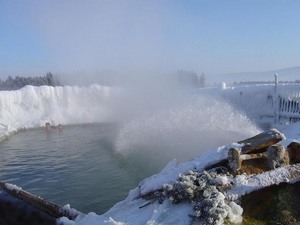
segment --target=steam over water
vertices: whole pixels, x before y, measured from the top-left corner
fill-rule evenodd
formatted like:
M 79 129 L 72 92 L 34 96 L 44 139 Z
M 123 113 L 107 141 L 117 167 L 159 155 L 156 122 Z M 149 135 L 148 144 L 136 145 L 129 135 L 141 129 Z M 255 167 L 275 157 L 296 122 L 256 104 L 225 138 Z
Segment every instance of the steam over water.
M 85 103 L 86 108 L 90 102 L 95 108 L 94 112 L 86 110 L 84 115 L 88 115 L 92 117 L 82 116 L 88 120 L 99 115 L 105 115 L 109 124 L 101 123 L 96 125 L 74 126 L 66 126 L 62 133 L 55 129 L 49 133 L 40 128 L 22 132 L 1 143 L 0 160 L 0 179 L 13 183 L 45 198 L 62 205 L 69 203 L 75 208 L 84 212 L 90 212 L 103 213 L 119 201 L 123 200 L 131 189 L 135 188 L 141 180 L 160 171 L 170 161 L 175 159 L 179 162 L 189 160 L 207 150 L 231 143 L 253 135 L 259 132 L 257 127 L 242 113 L 214 95 L 189 92 L 165 92 L 165 89 L 153 90 L 149 89 L 138 93 L 121 90 L 118 96 L 113 98 L 106 93 L 105 101 L 98 105 L 94 101 Z M 94 90 L 102 96 L 103 90 L 96 86 Z M 69 104 L 67 109 L 70 114 L 73 108 L 74 104 Z M 64 95 L 58 99 L 68 98 L 68 95 Z M 75 98 L 69 98 L 73 101 L 81 102 Z M 36 99 L 37 104 L 43 100 Z M 59 106 L 56 110 L 60 113 Z M 46 118 L 52 118 L 50 114 Z
M 175 159 L 180 162 L 192 159 L 194 157 L 199 155 L 204 151 L 234 142 L 256 134 L 259 132 L 258 128 L 242 113 L 235 109 L 227 103 L 211 96 L 193 98 L 188 101 L 170 109 L 161 110 L 150 114 L 145 115 L 122 124 L 115 143 L 115 151 L 120 154 L 126 157 L 134 157 L 141 158 L 145 160 L 140 166 L 146 167 L 151 171 L 158 171 L 170 160 Z

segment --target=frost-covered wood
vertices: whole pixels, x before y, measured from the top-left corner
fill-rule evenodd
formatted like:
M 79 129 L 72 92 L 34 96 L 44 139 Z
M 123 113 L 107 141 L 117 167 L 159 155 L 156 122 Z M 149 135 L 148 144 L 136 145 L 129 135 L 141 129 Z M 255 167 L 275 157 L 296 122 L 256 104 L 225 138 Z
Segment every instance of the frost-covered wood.
M 74 220 L 79 214 L 79 212 L 66 207 L 62 207 L 54 203 L 48 201 L 38 196 L 32 194 L 23 190 L 19 187 L 15 185 L 3 182 L 0 181 L 0 186 L 4 191 L 17 198 L 24 201 L 35 208 L 42 211 L 50 216 L 57 218 L 64 217 L 66 217 L 72 220 Z
M 252 137 L 241 141 L 236 142 L 243 145 L 241 151 L 242 154 L 255 153 L 262 152 L 266 150 L 266 148 L 279 142 L 285 140 L 285 136 L 276 129 L 272 129 L 268 130 L 258 134 L 258 135 Z
M 259 161 L 265 163 L 265 168 L 270 169 L 268 170 L 273 169 L 287 165 L 289 165 L 289 159 L 288 154 L 286 150 L 283 145 L 277 144 L 278 145 L 273 145 L 268 147 L 266 152 L 251 154 L 240 154 L 240 150 L 236 148 L 233 148 L 229 149 L 228 154 L 228 166 L 235 172 L 239 171 L 242 167 L 243 160 L 244 161 L 249 160 L 264 159 L 264 161 Z

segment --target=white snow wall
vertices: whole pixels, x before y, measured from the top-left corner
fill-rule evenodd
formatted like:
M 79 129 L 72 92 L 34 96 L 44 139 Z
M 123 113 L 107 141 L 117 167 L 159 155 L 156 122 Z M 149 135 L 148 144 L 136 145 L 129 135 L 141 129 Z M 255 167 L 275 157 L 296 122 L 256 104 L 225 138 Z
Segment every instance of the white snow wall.
M 0 91 L 0 136 L 8 135 L 12 132 L 25 128 L 44 126 L 47 121 L 54 125 L 63 124 L 74 124 L 85 123 L 104 122 L 108 116 L 108 110 L 106 106 L 107 101 L 111 95 L 112 91 L 111 87 L 106 87 L 98 85 L 92 85 L 87 87 L 69 87 L 71 86 L 60 87 L 40 86 L 42 87 L 26 86 L 20 90 L 12 91 Z
M 76 124 L 114 121 L 124 114 L 132 113 L 130 109 L 138 111 L 139 107 L 146 105 L 147 112 L 157 106 L 157 100 L 164 104 L 172 104 L 168 101 L 175 99 L 177 103 L 182 92 L 175 91 L 175 97 L 168 97 L 168 93 L 166 90 L 156 93 L 156 89 L 152 90 L 150 94 L 146 91 L 147 95 L 138 89 L 131 95 L 125 89 L 106 87 L 95 84 L 85 87 L 70 86 L 60 87 L 40 86 L 42 87 L 26 86 L 20 90 L 12 91 L 0 91 L 0 137 L 23 128 L 27 128 L 44 126 L 47 121 L 54 125 L 63 124 Z M 207 88 L 199 90 L 199 96 L 208 93 L 215 93 L 210 97 L 222 97 L 239 110 L 246 112 L 249 118 L 256 119 L 263 115 L 273 115 L 274 111 L 272 98 L 274 93 L 274 85 L 254 85 L 248 86 L 227 88 L 223 90 Z M 299 99 L 300 87 L 299 83 L 292 85 L 279 85 L 278 90 L 278 94 L 283 97 L 290 99 L 291 97 Z M 152 99 L 151 94 L 155 95 Z M 169 95 L 174 94 L 172 91 Z M 166 98 L 161 98 L 166 95 Z

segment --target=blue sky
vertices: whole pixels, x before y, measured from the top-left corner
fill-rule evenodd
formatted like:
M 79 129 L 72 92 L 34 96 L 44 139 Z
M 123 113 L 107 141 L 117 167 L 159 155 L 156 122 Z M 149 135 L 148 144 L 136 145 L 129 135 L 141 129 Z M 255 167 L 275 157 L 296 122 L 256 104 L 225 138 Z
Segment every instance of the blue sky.
M 288 67 L 299 66 L 300 52 L 300 30 L 299 26 L 300 18 L 300 1 L 294 0 L 156 0 L 121 0 L 117 1 L 113 0 L 26 0 L 0 0 L 0 77 L 15 76 L 42 75 L 49 71 L 56 73 L 65 72 L 115 70 L 121 71 L 128 70 L 158 70 L 162 71 L 191 70 L 205 74 L 251 71 L 263 71 Z

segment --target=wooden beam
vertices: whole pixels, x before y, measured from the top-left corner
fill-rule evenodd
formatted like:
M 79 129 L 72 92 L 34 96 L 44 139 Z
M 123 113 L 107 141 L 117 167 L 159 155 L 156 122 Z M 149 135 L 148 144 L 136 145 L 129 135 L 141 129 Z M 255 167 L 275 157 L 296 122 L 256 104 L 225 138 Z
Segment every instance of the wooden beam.
M 257 135 L 247 139 L 240 141 L 236 142 L 243 145 L 243 146 L 241 150 L 241 154 L 257 153 L 262 152 L 266 150 L 266 148 L 279 142 L 285 140 L 285 136 L 276 129 L 271 129 L 258 134 Z
M 35 195 L 23 190 L 15 185 L 7 183 L 0 181 L 0 188 L 1 188 L 6 192 L 14 197 L 19 199 L 27 203 L 33 207 L 47 214 L 48 215 L 56 218 L 65 217 L 70 218 L 68 219 L 73 220 L 81 213 L 75 210 L 69 210 L 49 201 L 48 201 L 44 199 L 39 196 Z

